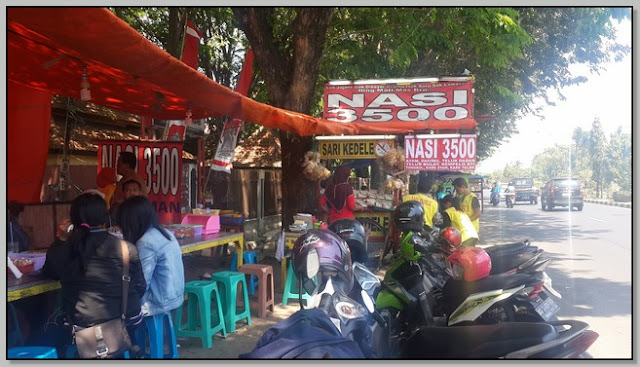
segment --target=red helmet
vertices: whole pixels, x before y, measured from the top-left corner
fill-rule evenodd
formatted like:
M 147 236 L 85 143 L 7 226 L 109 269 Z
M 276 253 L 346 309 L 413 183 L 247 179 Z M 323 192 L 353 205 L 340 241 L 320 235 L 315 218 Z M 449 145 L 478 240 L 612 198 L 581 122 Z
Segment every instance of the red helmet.
M 467 247 L 463 248 L 459 248 L 448 257 L 447 260 L 448 265 L 451 269 L 454 279 L 458 280 L 475 281 L 487 277 L 491 270 L 491 258 L 482 248 L 474 247 Z
M 442 230 L 440 234 L 440 238 L 439 242 L 444 250 L 448 252 L 452 252 L 456 250 L 460 246 L 462 241 L 460 232 L 457 228 L 453 227 L 447 227 Z

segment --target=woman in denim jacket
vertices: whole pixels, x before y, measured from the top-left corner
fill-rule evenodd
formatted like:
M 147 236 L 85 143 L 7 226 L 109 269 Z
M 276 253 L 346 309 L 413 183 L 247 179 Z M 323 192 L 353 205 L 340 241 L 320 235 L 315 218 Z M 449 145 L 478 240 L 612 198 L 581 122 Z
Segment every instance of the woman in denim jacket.
M 141 300 L 142 311 L 148 316 L 163 314 L 181 306 L 184 298 L 184 270 L 180 248 L 178 242 L 172 234 L 160 226 L 158 216 L 149 200 L 142 196 L 134 196 L 124 201 L 119 207 L 117 222 L 121 227 L 124 238 L 128 241 L 136 244 L 146 282 L 146 290 Z

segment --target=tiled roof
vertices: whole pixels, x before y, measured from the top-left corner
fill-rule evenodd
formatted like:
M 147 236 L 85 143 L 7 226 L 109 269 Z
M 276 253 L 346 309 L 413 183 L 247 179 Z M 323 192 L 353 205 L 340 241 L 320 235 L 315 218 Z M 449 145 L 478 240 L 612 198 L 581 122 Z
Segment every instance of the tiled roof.
M 73 130 L 69 145 L 72 151 L 79 152 L 97 152 L 98 148 L 96 142 L 105 139 L 131 139 L 135 140 L 139 139 L 139 135 L 135 134 L 129 129 L 118 127 L 113 128 L 102 124 L 96 124 L 87 122 L 86 124 L 76 124 Z M 62 151 L 64 146 L 64 121 L 52 114 L 50 129 L 49 148 L 50 151 Z M 183 151 L 183 159 L 196 160 L 195 156 L 189 152 Z
M 233 165 L 239 168 L 245 167 L 266 168 L 282 168 L 281 153 L 281 147 L 280 140 L 273 131 L 260 126 L 254 133 L 239 143 L 235 150 Z

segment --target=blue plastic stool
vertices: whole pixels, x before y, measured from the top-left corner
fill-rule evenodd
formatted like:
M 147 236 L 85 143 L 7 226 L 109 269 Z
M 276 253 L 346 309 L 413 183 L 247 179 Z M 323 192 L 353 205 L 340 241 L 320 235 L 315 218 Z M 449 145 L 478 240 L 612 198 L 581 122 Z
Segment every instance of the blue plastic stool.
M 176 310 L 176 336 L 195 337 L 202 339 L 203 348 L 213 348 L 213 337 L 217 332 L 221 332 L 222 336 L 226 338 L 225 322 L 221 302 L 221 296 L 217 286 L 217 282 L 203 280 L 199 281 L 191 281 L 186 283 L 184 292 L 188 299 Z M 187 323 L 183 324 L 182 319 L 183 307 L 187 307 Z M 212 313 L 211 304 L 215 305 L 215 313 Z M 212 303 L 212 295 L 215 295 L 215 301 Z
M 57 359 L 58 357 L 55 347 L 45 346 L 22 346 L 8 349 L 7 358 L 10 359 Z
M 282 304 L 285 306 L 288 304 L 288 300 L 292 299 L 299 302 L 298 281 L 293 269 L 291 260 L 289 263 L 287 270 L 287 276 L 283 292 Z M 307 306 L 311 297 L 303 288 L 303 292 L 302 299 L 305 303 Z
M 253 251 L 244 251 L 243 254 L 243 264 L 258 264 L 258 257 L 257 252 Z M 258 285 L 258 281 L 257 277 L 252 275 L 250 279 L 249 290 L 248 289 L 249 295 L 255 295 Z M 237 262 L 237 252 L 234 252 L 232 257 L 230 269 L 228 270 L 236 272 L 238 271 Z
M 170 312 L 158 315 L 144 317 L 143 324 L 138 327 L 135 333 L 134 344 L 138 345 L 145 353 L 145 358 L 160 359 L 179 359 L 176 336 Z M 165 340 L 169 347 L 169 353 L 164 355 L 164 350 Z M 149 354 L 146 353 L 146 346 L 148 340 L 149 346 Z M 165 339 L 165 331 L 169 332 Z
M 250 306 L 245 275 L 244 273 L 226 271 L 213 273 L 211 280 L 216 282 L 220 290 L 221 297 L 223 301 L 222 304 L 226 330 L 228 332 L 235 332 L 236 328 L 236 322 L 246 318 L 248 325 L 252 325 L 250 311 Z M 238 313 L 236 304 L 237 296 L 237 289 L 239 282 L 242 286 L 242 293 L 244 306 L 244 310 Z

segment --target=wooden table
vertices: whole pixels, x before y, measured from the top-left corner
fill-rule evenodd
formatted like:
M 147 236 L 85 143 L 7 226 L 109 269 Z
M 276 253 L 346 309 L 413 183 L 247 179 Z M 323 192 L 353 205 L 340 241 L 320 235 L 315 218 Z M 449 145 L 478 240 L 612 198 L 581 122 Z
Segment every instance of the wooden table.
M 25 274 L 20 280 L 12 276 L 8 276 L 7 283 L 8 287 L 7 300 L 9 302 L 32 296 L 59 289 L 61 286 L 59 282 L 39 274 L 33 275 Z M 244 246 L 244 233 L 237 233 L 219 232 L 221 233 L 204 235 L 195 237 L 178 239 L 182 254 L 232 243 L 237 243 L 238 259 L 238 267 L 242 266 Z

